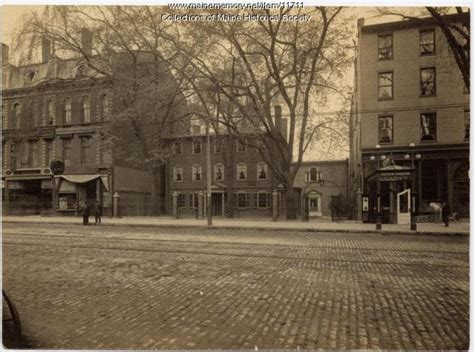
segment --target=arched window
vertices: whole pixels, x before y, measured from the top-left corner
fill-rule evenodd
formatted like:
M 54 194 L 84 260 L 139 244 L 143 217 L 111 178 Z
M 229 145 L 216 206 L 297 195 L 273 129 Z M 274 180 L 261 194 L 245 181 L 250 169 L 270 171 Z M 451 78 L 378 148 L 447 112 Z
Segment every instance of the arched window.
M 21 106 L 19 103 L 15 103 L 13 106 L 12 113 L 12 127 L 19 129 L 21 126 Z
M 104 93 L 101 97 L 101 103 L 100 101 L 101 106 L 100 117 L 102 121 L 107 121 L 109 118 L 110 111 L 109 102 L 109 97 L 105 94 Z
M 90 99 L 88 96 L 84 96 L 82 100 L 82 108 L 83 122 L 86 123 L 90 123 Z
M 64 101 L 64 124 L 71 124 L 72 120 L 71 111 L 71 100 L 70 98 L 66 98 Z
M 305 177 L 306 181 L 307 182 L 311 182 L 320 181 L 321 179 L 321 172 L 315 167 L 311 167 L 306 173 Z
M 52 100 L 48 100 L 47 103 L 46 122 L 47 125 L 51 125 L 54 123 L 55 111 L 54 107 L 54 103 Z

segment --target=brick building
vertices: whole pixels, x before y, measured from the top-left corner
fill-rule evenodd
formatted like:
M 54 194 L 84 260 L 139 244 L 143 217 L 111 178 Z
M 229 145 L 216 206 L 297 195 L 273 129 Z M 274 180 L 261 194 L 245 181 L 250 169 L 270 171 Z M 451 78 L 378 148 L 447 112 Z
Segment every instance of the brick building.
M 80 59 L 60 59 L 54 53 L 50 42 L 44 38 L 42 45 L 42 63 L 23 66 L 15 66 L 9 63 L 8 47 L 2 43 L 2 169 L 3 205 L 4 213 L 31 214 L 45 213 L 76 214 L 82 202 L 93 203 L 97 201 L 102 204 L 105 214 L 113 214 L 113 195 L 120 195 L 120 209 L 114 209 L 124 215 L 150 215 L 152 180 L 150 173 L 144 168 L 133 166 L 117 155 L 109 138 L 117 112 L 116 86 L 113 81 L 93 71 Z M 53 176 L 49 167 L 52 160 L 62 160 L 66 166 L 62 176 Z M 83 50 L 91 50 L 91 35 L 83 35 Z M 119 142 L 126 145 L 132 141 L 122 138 Z M 146 64 L 147 59 L 144 55 L 139 62 Z M 117 59 L 127 61 L 126 57 L 122 55 Z
M 375 221 L 379 194 L 381 216 L 384 222 L 401 223 L 409 221 L 409 217 L 403 217 L 410 211 L 410 203 L 414 203 L 419 216 L 436 211 L 442 201 L 448 201 L 452 210 L 464 217 L 469 216 L 469 99 L 459 70 L 442 33 L 431 18 L 370 25 L 364 25 L 364 19 L 359 20 L 357 54 L 355 69 L 355 92 L 352 104 L 351 125 L 352 136 L 351 143 L 350 187 L 353 199 L 357 199 L 357 191 L 364 193 L 359 205 L 365 221 Z M 456 21 L 458 16 L 446 16 L 446 21 Z

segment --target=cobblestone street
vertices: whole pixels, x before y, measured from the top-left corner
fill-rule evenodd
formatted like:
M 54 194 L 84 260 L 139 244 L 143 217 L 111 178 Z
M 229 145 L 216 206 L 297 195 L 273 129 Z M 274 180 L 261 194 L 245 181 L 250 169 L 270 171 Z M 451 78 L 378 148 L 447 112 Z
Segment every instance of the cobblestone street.
M 91 226 L 16 224 L 3 224 L 3 285 L 17 306 L 26 336 L 34 348 L 91 349 L 235 349 L 304 348 L 341 349 L 467 349 L 469 345 L 469 237 L 456 236 L 308 233 L 285 231 L 267 231 L 256 233 L 252 231 Z

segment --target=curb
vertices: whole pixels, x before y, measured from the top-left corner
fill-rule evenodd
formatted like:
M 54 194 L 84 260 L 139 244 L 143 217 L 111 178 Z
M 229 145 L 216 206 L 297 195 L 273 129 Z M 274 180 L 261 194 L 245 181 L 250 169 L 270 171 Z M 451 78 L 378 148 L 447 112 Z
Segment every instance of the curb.
M 177 228 L 188 229 L 197 228 L 205 228 L 211 230 L 229 230 L 252 231 L 286 231 L 317 233 L 363 233 L 387 235 L 418 235 L 441 236 L 457 236 L 468 237 L 470 233 L 462 232 L 445 232 L 423 231 L 403 231 L 373 230 L 347 229 L 331 229 L 309 228 L 297 228 L 275 227 L 265 227 L 267 226 L 258 227 L 244 226 L 244 227 L 232 225 L 228 226 L 224 225 L 214 225 L 210 227 L 205 224 L 141 224 L 118 223 L 106 223 L 99 226 L 118 226 L 141 227 Z M 49 222 L 33 221 L 27 221 L 3 220 L 2 218 L 2 223 L 42 224 L 69 225 L 82 225 L 82 222 L 69 222 L 53 221 Z

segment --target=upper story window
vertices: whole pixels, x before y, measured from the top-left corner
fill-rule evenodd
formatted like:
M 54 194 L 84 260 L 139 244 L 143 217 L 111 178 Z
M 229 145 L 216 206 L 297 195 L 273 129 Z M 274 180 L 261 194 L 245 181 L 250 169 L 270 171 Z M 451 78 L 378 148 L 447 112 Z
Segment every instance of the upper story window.
M 431 55 L 435 53 L 435 31 L 434 29 L 430 29 L 428 30 L 421 30 L 419 34 L 420 54 L 421 55 Z
M 238 140 L 236 141 L 237 145 L 237 152 L 245 152 L 247 149 L 246 143 L 244 141 Z
M 247 180 L 247 165 L 244 163 L 241 163 L 237 164 L 237 180 Z
M 202 166 L 197 164 L 195 164 L 194 166 L 193 164 L 192 171 L 193 177 L 193 181 L 201 181 L 202 179 Z
M 221 153 L 222 151 L 222 141 L 217 139 L 215 139 L 214 142 L 214 152 L 217 153 Z
M 387 35 L 379 35 L 378 38 L 378 59 L 381 60 L 388 60 L 393 58 L 393 37 L 392 33 Z
M 26 79 L 28 83 L 32 82 L 34 78 L 36 73 L 34 72 L 36 71 L 30 71 L 26 73 Z
M 82 100 L 82 108 L 83 122 L 86 123 L 90 123 L 91 118 L 90 111 L 90 99 L 88 96 L 84 96 Z
M 315 167 L 310 167 L 310 169 L 306 171 L 305 176 L 305 181 L 308 182 L 313 182 L 320 181 L 321 179 L 321 172 Z
M 76 77 L 80 77 L 85 76 L 86 71 L 86 67 L 85 65 L 81 65 L 76 68 Z
M 182 153 L 182 145 L 181 141 L 175 141 L 173 144 L 173 153 L 177 155 L 183 154 Z
M 434 68 L 424 68 L 420 69 L 420 95 L 423 97 L 434 96 L 436 93 L 436 69 Z
M 46 124 L 48 125 L 52 125 L 54 122 L 55 112 L 55 108 L 54 103 L 52 100 L 48 100 L 47 103 L 46 120 Z
M 83 136 L 85 137 L 81 137 L 81 164 L 89 164 L 93 163 L 93 161 L 91 157 L 92 156 L 90 151 L 91 147 L 91 137 L 87 136 Z
M 28 142 L 28 167 L 36 167 L 38 164 L 38 141 L 36 140 L 31 140 L 29 141 Z
M 382 72 L 378 74 L 378 99 L 381 100 L 386 100 L 393 99 L 393 72 Z
M 101 107 L 100 111 L 101 109 L 100 117 L 102 121 L 107 121 L 109 117 L 110 111 L 109 99 L 108 95 L 104 94 L 101 97 L 101 102 L 100 100 Z
M 71 108 L 72 108 L 71 104 L 71 100 L 72 99 L 68 98 L 64 100 L 64 124 L 67 124 L 65 125 L 71 124 L 72 120 L 72 113 Z
M 13 106 L 12 113 L 12 127 L 19 129 L 21 126 L 21 104 L 17 103 L 16 102 Z
M 266 163 L 262 162 L 257 164 L 257 179 L 260 180 L 266 180 L 268 177 L 268 167 Z
M 420 113 L 421 135 L 421 141 L 435 141 L 436 139 L 436 113 L 422 113 L 421 115 Z
M 214 165 L 214 180 L 217 181 L 223 181 L 224 179 L 224 165 L 219 163 Z
M 9 127 L 8 120 L 8 116 L 7 109 L 6 105 L 2 104 L 2 130 L 4 130 L 8 128 Z
M 380 143 L 389 143 L 393 142 L 393 116 L 379 116 L 378 121 L 378 137 Z
M 70 165 L 71 161 L 70 159 L 71 157 L 71 148 L 72 146 L 71 141 L 72 143 L 71 138 L 66 138 L 62 139 L 62 153 L 63 161 L 66 166 Z
M 202 146 L 202 141 L 199 139 L 194 139 L 192 144 L 192 148 L 193 154 L 201 154 Z
M 183 168 L 179 166 L 175 166 L 174 169 L 174 180 L 175 182 L 179 182 L 183 181 Z
M 469 140 L 470 136 L 470 109 L 466 109 L 465 111 L 464 109 L 464 132 L 465 130 L 464 136 L 465 140 Z

